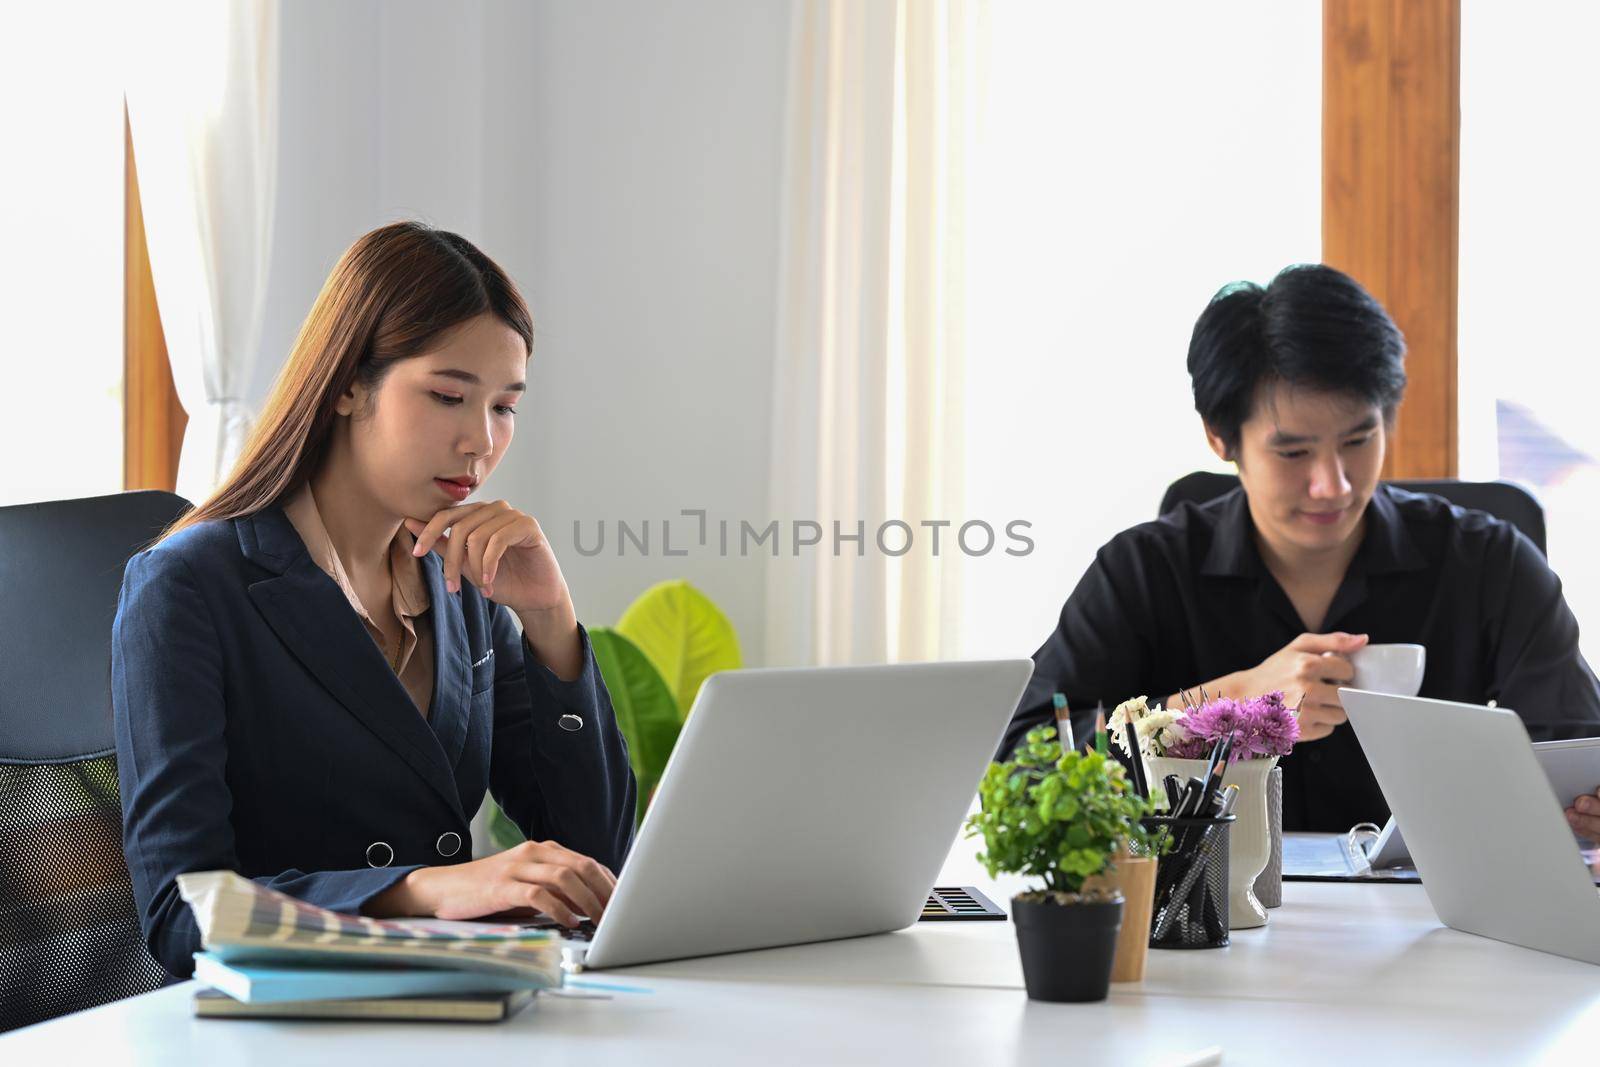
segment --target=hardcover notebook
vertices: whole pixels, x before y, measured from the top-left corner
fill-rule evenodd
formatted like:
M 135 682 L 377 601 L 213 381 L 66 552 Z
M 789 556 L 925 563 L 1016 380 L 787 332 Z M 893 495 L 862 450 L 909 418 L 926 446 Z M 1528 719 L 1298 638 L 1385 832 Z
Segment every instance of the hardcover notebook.
M 342 1020 L 492 1022 L 503 1021 L 534 1003 L 535 993 L 527 990 L 494 994 L 465 994 L 423 997 L 400 997 L 258 1003 L 241 1002 L 215 990 L 203 989 L 196 992 L 192 1001 L 194 1016 L 205 1018 L 332 1019 Z

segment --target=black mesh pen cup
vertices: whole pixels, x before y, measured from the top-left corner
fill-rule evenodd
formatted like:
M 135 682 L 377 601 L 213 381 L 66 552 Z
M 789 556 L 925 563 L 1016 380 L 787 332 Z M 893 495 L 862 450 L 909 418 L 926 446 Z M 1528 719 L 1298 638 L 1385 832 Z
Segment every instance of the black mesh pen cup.
M 1228 831 L 1235 817 L 1230 815 L 1221 819 L 1161 816 L 1148 816 L 1141 822 L 1167 842 L 1165 853 L 1159 856 L 1151 928 L 1150 948 L 1215 948 L 1229 945 L 1228 876 Z

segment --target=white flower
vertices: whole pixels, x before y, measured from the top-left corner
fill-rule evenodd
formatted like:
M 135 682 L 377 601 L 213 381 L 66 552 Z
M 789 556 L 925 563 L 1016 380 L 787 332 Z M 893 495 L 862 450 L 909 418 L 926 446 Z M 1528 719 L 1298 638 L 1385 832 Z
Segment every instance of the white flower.
M 1134 728 L 1139 737 L 1140 751 L 1146 755 L 1160 755 L 1156 749 L 1156 743 L 1159 733 L 1169 727 L 1181 716 L 1177 713 L 1158 708 L 1137 721 Z
M 1126 752 L 1131 752 L 1125 731 L 1130 723 L 1135 724 L 1135 730 L 1138 731 L 1137 723 L 1151 713 L 1145 695 L 1122 702 L 1116 707 L 1107 723 L 1107 727 L 1113 739 Z

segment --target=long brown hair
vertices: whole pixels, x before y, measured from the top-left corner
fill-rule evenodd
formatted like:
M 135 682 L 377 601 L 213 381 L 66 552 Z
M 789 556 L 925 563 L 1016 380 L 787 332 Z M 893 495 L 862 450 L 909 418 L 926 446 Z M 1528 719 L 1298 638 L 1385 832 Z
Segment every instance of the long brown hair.
M 268 397 L 261 414 L 231 472 L 207 499 L 177 519 L 153 544 L 201 521 L 247 516 L 274 504 L 309 479 L 326 456 L 334 423 L 336 399 L 359 380 L 371 393 L 397 361 L 422 354 L 450 329 L 488 312 L 520 334 L 531 356 L 533 329 L 531 316 L 515 285 L 498 265 L 462 236 L 410 220 L 383 226 L 362 236 L 345 252 L 323 286 Z

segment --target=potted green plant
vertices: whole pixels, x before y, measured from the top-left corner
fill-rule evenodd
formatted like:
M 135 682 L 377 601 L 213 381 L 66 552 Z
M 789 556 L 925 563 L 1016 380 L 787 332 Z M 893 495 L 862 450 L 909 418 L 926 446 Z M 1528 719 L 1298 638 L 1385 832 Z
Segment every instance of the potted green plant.
M 1003 872 L 1041 878 L 1044 888 L 1016 894 L 1010 901 L 1028 995 L 1036 1000 L 1081 1002 L 1106 998 L 1124 905 L 1120 891 L 1084 890 L 1085 880 L 1109 870 L 1119 849 L 1151 854 L 1154 840 L 1139 822 L 1151 807 L 1132 787 L 1120 765 L 1100 752 L 1063 752 L 1052 726 L 1032 729 L 1009 761 L 991 764 L 980 786 L 981 810 L 966 823 L 968 838 L 981 835 L 986 849 L 977 856 L 992 878 Z

